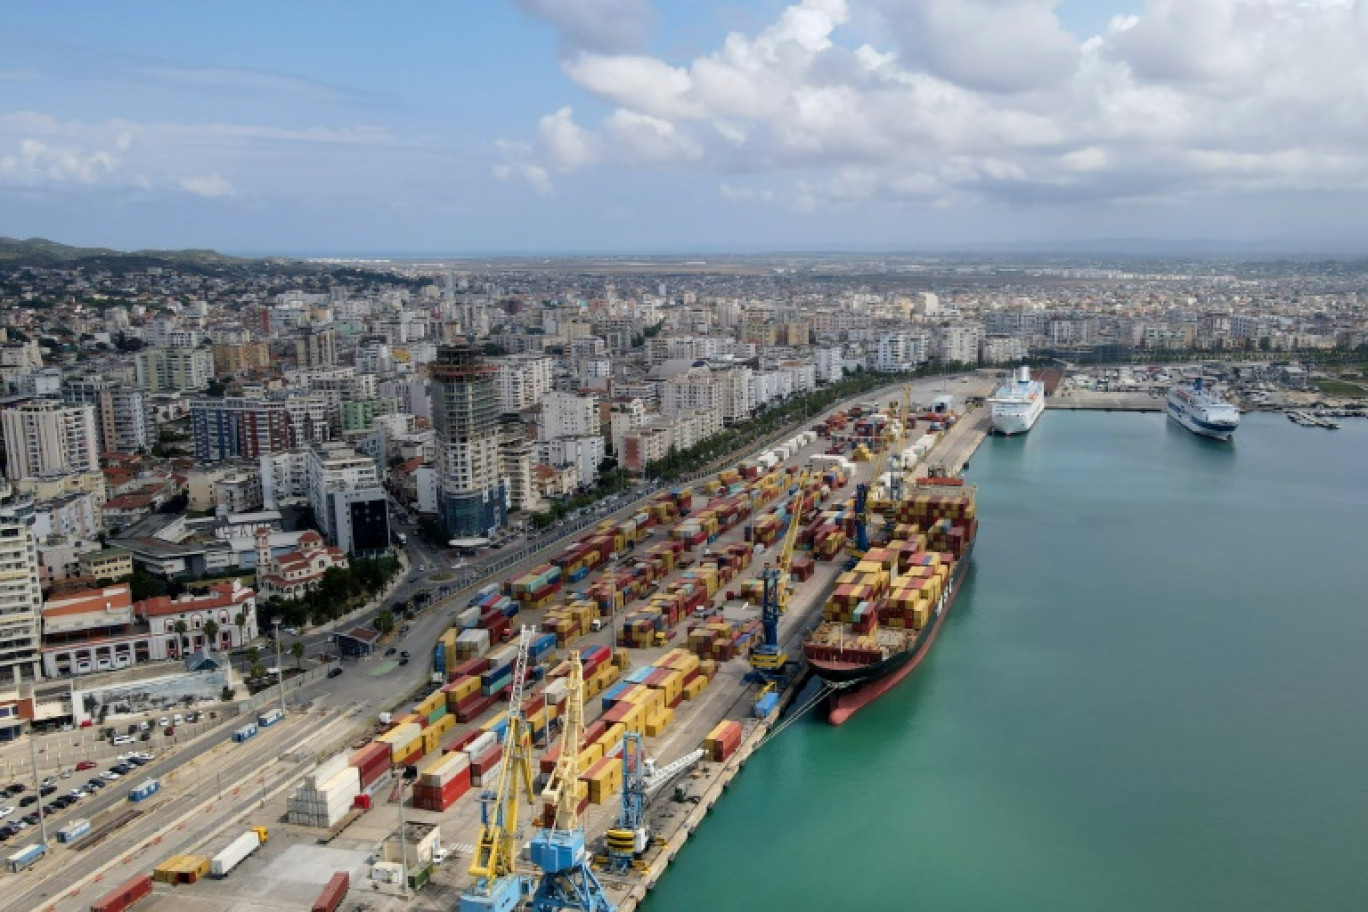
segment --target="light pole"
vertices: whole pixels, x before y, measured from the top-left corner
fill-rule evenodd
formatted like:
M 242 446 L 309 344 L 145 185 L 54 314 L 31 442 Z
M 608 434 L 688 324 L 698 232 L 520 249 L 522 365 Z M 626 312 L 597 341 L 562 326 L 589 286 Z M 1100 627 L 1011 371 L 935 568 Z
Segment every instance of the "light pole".
M 399 825 L 401 848 L 401 878 L 405 899 L 409 898 L 410 894 L 409 890 L 407 856 L 407 841 L 406 822 L 404 810 L 404 803 L 405 797 L 404 793 L 407 780 L 403 778 L 401 773 L 399 796 Z
M 42 843 L 46 847 L 48 840 L 46 828 L 46 822 L 41 792 L 42 788 L 37 762 L 36 735 L 32 721 L 30 719 L 29 736 L 31 760 L 40 831 Z
M 281 618 L 278 616 L 273 618 L 275 647 L 277 662 L 276 668 L 277 672 L 277 685 L 279 693 L 280 709 L 283 717 L 286 711 L 285 698 L 283 682 L 283 666 L 281 657 L 280 640 L 280 630 Z

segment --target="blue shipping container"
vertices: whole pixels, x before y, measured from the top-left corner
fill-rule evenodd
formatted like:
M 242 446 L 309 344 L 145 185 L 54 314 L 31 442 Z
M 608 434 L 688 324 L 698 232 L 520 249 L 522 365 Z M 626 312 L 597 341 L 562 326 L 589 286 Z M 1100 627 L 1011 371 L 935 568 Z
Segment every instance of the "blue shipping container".
M 445 673 L 446 669 L 445 654 L 445 643 L 439 642 L 435 647 L 434 651 L 433 666 L 434 671 L 440 673 Z
M 777 708 L 778 698 L 778 693 L 768 693 L 762 697 L 756 703 L 754 707 L 754 717 L 762 719 L 766 718 Z
M 278 708 L 259 714 L 257 718 L 257 723 L 262 727 L 268 727 L 275 724 L 283 719 L 283 712 Z
M 241 743 L 246 741 L 253 737 L 257 734 L 258 730 L 256 724 L 249 724 L 234 731 L 232 738 L 235 742 Z
M 160 787 L 159 782 L 154 779 L 148 779 L 132 788 L 129 793 L 129 801 L 138 802 L 144 800 L 159 791 Z

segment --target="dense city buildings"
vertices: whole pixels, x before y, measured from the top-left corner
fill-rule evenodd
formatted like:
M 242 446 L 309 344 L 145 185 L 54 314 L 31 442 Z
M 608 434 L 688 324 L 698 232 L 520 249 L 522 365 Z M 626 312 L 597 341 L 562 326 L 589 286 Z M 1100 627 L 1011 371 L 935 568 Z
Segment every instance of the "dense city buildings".
M 81 606 L 141 573 L 204 593 L 234 573 L 264 602 L 304 597 L 334 568 L 396 548 L 391 510 L 402 504 L 424 519 L 434 542 L 500 537 L 583 496 L 600 496 L 804 395 L 860 376 L 1116 360 L 1258 360 L 1238 376 L 1295 390 L 1315 389 L 1315 361 L 1363 347 L 1368 336 L 1358 274 L 1347 267 L 1244 262 L 1110 263 L 853 257 L 737 260 L 724 270 L 663 260 L 644 268 L 587 261 L 412 261 L 272 264 L 18 263 L 0 266 L 0 425 L 13 494 L 0 519 L 25 582 L 11 587 L 0 654 L 0 678 L 93 674 L 219 645 L 202 636 L 176 646 L 120 595 L 102 622 Z M 222 637 L 224 649 L 252 641 L 253 627 Z M 107 633 L 118 648 L 92 650 L 87 641 Z

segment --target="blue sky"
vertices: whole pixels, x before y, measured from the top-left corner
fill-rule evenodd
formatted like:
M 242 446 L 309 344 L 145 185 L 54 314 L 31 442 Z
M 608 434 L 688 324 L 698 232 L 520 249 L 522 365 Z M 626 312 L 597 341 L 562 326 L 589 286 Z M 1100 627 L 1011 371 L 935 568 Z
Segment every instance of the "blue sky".
M 238 3 L 7 4 L 0 8 L 0 233 L 127 248 L 209 246 L 232 251 L 307 253 L 411 253 L 823 249 L 928 249 L 966 244 L 1116 237 L 1285 238 L 1297 246 L 1363 236 L 1358 217 L 1366 176 L 1361 128 L 1368 16 L 1331 0 L 812 0 L 733 2 L 648 0 L 468 0 L 448 4 Z

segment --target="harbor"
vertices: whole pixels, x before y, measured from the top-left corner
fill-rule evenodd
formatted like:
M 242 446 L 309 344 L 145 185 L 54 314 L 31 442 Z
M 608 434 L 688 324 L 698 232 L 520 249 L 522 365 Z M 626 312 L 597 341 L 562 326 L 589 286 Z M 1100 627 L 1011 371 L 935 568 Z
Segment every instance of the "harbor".
M 659 524 L 631 531 L 618 520 L 605 520 L 598 532 L 621 539 L 584 565 L 572 547 L 551 556 L 563 582 L 544 595 L 550 570 L 522 570 L 496 588 L 519 609 L 491 631 L 531 628 L 555 645 L 537 657 L 537 678 L 522 705 L 538 738 L 533 762 L 540 786 L 559 743 L 549 713 L 571 651 L 593 664 L 584 704 L 585 734 L 598 736 L 596 771 L 620 750 L 622 728 L 611 729 L 626 688 L 648 695 L 654 691 L 627 681 L 677 666 L 707 672 L 704 678 L 680 672 L 693 693 L 637 723 L 648 759 L 664 766 L 707 747 L 719 726 L 733 725 L 740 737 L 687 768 L 648 808 L 652 845 L 623 873 L 596 866 L 607 898 L 621 909 L 637 908 L 735 778 L 769 738 L 804 708 L 792 705 L 806 678 L 797 664 L 775 686 L 761 686 L 745 657 L 759 637 L 760 606 L 752 584 L 779 554 L 781 518 L 802 477 L 815 496 L 805 516 L 848 501 L 857 485 L 868 483 L 891 444 L 868 416 L 912 398 L 927 410 L 945 384 L 926 382 L 905 392 L 900 386 L 861 398 L 865 410 L 841 408 L 840 457 L 831 454 L 837 441 L 809 430 L 710 479 L 659 496 L 650 503 L 693 504 L 685 515 L 660 507 Z M 305 908 L 331 874 L 345 872 L 373 908 L 454 909 L 473 884 L 468 872 L 481 827 L 480 795 L 506 758 L 466 763 L 470 785 L 447 788 L 454 796 L 443 810 L 427 810 L 428 769 L 508 730 L 508 702 L 496 675 L 473 704 L 455 694 L 495 673 L 489 665 L 472 680 L 456 668 L 473 668 L 468 659 L 447 661 L 438 647 L 445 685 L 421 689 L 383 724 L 333 711 L 321 728 L 294 714 L 256 738 L 272 739 L 280 761 L 265 765 L 254 785 L 189 801 L 171 789 L 184 813 L 171 830 L 139 838 L 136 822 L 123 834 L 102 818 L 93 823 L 118 841 L 119 855 L 38 908 L 67 912 L 89 907 L 92 893 L 136 879 L 174 857 L 209 860 L 244 831 L 262 827 L 271 834 L 239 864 L 244 874 L 152 886 L 138 908 L 204 910 Z M 845 534 L 824 556 L 800 548 L 791 601 L 777 624 L 781 650 L 797 663 L 804 639 L 846 559 Z M 990 428 L 986 408 L 972 407 L 963 412 L 919 417 L 919 463 L 904 466 L 907 473 L 956 474 L 970 459 Z M 590 786 L 579 819 L 595 854 L 620 813 L 617 779 L 610 773 Z M 355 796 L 335 800 L 327 777 L 368 763 L 370 747 L 385 737 L 396 772 L 367 783 Z M 706 593 L 698 604 L 681 602 L 678 619 L 642 638 L 642 606 L 693 590 Z M 375 880 L 375 847 L 395 842 L 395 833 L 411 833 L 414 845 L 398 848 L 399 872 L 390 883 Z M 433 609 L 458 623 L 484 597 L 483 590 L 461 593 Z M 240 746 L 228 738 L 202 760 L 209 769 L 229 769 Z M 991 378 L 976 375 L 958 386 L 957 395 L 973 398 L 988 392 Z M 627 577 L 652 561 L 666 570 L 636 590 Z M 529 837 L 542 813 L 540 799 L 527 807 L 520 829 Z M 420 748 L 400 744 L 405 725 L 422 734 Z M 603 614 L 577 615 L 586 601 L 603 600 Z M 727 631 L 710 646 L 692 642 L 704 632 Z M 411 788 L 397 774 L 404 765 L 419 771 Z M 840 476 L 819 504 L 815 493 Z M 491 636 L 488 656 L 504 653 Z

